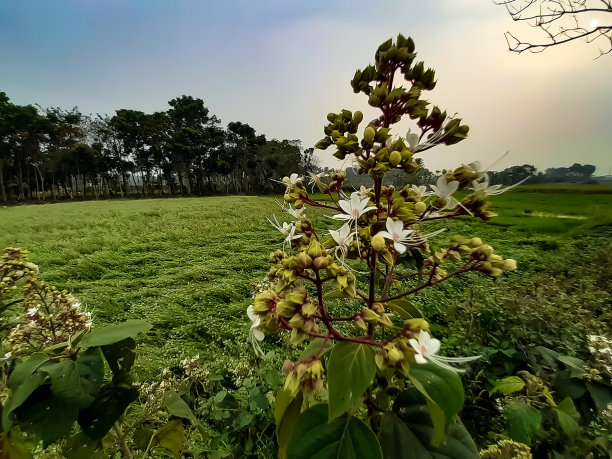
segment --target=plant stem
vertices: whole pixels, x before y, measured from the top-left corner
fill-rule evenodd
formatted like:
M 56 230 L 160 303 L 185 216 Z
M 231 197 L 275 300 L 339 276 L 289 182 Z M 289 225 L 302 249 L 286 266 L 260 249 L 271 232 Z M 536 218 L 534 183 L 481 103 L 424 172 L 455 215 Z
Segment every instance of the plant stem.
M 125 440 L 125 436 L 121 428 L 121 427 L 117 421 L 115 421 L 114 425 L 114 429 L 116 433 L 122 450 L 126 458 L 131 459 L 133 459 L 133 456 Z

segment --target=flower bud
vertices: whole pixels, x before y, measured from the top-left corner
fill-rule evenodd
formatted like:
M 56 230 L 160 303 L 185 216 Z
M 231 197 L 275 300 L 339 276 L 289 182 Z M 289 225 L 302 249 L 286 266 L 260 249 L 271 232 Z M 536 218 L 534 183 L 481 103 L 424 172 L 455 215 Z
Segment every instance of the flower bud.
M 365 309 L 363 312 L 363 317 L 366 322 L 373 323 L 377 323 L 379 319 L 379 315 L 376 312 L 371 309 Z
M 427 206 L 425 202 L 420 201 L 415 203 L 414 211 L 416 215 L 421 215 L 427 210 Z
M 372 143 L 375 137 L 376 133 L 375 129 L 371 126 L 368 126 L 364 131 L 363 138 L 366 142 L 371 143 Z
M 372 305 L 372 311 L 373 309 L 376 313 L 381 314 L 385 312 L 384 306 L 382 303 L 378 302 L 377 302 Z
M 513 259 L 505 259 L 503 263 L 503 269 L 507 271 L 516 270 L 517 268 L 517 262 Z
M 397 166 L 397 164 L 399 164 L 402 159 L 401 153 L 398 151 L 393 151 L 389 156 L 389 161 L 392 166 Z
M 421 318 L 415 318 L 413 319 L 409 319 L 404 322 L 404 326 L 413 332 L 419 332 L 422 330 L 429 332 L 429 323 L 425 320 Z
M 329 262 L 328 257 L 326 256 L 319 256 L 313 260 L 313 265 L 316 269 L 321 270 L 319 269 L 324 269 L 328 266 Z
M 313 259 L 315 259 L 322 256 L 323 254 L 322 248 L 320 243 L 316 240 L 312 240 L 310 244 L 308 250 L 308 256 L 309 256 Z
M 371 238 L 371 245 L 374 250 L 378 252 L 384 251 L 386 248 L 386 243 L 384 237 L 379 234 L 377 234 Z
M 298 261 L 301 268 L 307 268 L 311 266 L 313 261 L 311 257 L 305 252 L 301 252 L 298 256 Z

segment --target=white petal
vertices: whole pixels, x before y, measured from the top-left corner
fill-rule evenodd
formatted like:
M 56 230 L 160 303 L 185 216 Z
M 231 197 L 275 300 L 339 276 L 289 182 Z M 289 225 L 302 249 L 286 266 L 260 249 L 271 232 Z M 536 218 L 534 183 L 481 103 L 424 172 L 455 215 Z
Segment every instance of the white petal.
M 387 231 L 383 231 L 385 230 L 381 231 L 378 234 L 385 238 L 392 240 L 393 240 L 393 235 Z
M 409 342 L 415 351 L 419 354 L 421 354 L 421 350 L 419 342 L 416 339 L 412 338 L 408 340 L 410 341 Z
M 351 203 L 345 200 L 340 200 L 339 199 L 338 204 L 343 211 L 347 214 L 352 214 L 352 210 Z
M 253 304 L 252 306 L 251 304 L 247 309 L 247 314 L 249 318 L 252 322 L 255 322 L 257 320 L 259 320 L 259 316 L 255 313 Z
M 395 242 L 394 245 L 395 250 L 399 253 L 402 254 L 406 251 L 406 246 L 398 242 Z
M 416 362 L 420 364 L 424 364 L 428 362 L 427 361 L 421 354 L 415 354 L 415 356 L 414 357 Z
M 252 328 L 251 331 L 252 336 L 255 340 L 259 341 L 263 341 L 265 337 L 265 336 L 262 330 L 258 328 Z

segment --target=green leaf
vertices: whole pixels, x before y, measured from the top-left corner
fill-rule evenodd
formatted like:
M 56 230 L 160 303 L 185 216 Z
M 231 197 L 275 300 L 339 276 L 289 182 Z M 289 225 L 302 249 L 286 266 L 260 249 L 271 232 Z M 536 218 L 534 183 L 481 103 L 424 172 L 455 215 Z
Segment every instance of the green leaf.
M 598 410 L 603 411 L 612 401 L 612 388 L 609 386 L 595 382 L 586 382 L 586 387 Z
M 287 448 L 291 437 L 300 414 L 303 398 L 301 391 L 287 406 L 286 403 L 287 394 L 283 394 L 280 406 L 275 403 L 275 419 L 280 417 L 280 419 L 277 423 L 277 429 L 278 453 L 279 459 L 286 459 L 287 455 Z M 283 390 L 279 394 L 288 392 L 290 397 L 290 391 Z M 282 405 L 286 405 L 284 409 Z M 280 414 L 282 410 L 282 417 Z M 276 400 L 278 401 L 278 396 Z
M 162 401 L 163 404 L 171 415 L 187 419 L 195 425 L 199 424 L 198 420 L 188 405 L 175 391 L 169 391 L 164 394 Z
M 570 376 L 575 377 L 582 378 L 586 373 L 585 368 L 585 362 L 580 359 L 568 356 L 563 355 L 556 358 L 565 365 L 570 371 Z
M 568 397 L 564 399 L 557 405 L 556 410 L 558 416 L 559 424 L 564 433 L 569 436 L 576 435 L 579 431 L 578 421 L 581 417 L 577 411 L 571 398 Z
M 86 435 L 93 439 L 99 439 L 104 437 L 113 425 L 121 416 L 129 405 L 131 403 L 138 398 L 138 392 L 132 385 L 133 380 L 128 373 L 122 371 L 114 375 L 112 382 L 104 384 L 93 402 L 89 407 L 80 410 L 78 417 L 78 422 Z
M 102 450 L 102 442 L 99 440 L 92 440 L 81 432 L 79 432 L 63 442 L 62 450 L 61 450 L 66 459 L 104 459 L 108 457 Z
M 542 415 L 540 411 L 522 401 L 514 401 L 505 407 L 503 413 L 508 422 L 508 432 L 512 440 L 529 445 L 533 435 L 539 431 L 541 427 Z
M 104 366 L 102 358 L 102 353 L 99 347 L 95 347 L 87 349 L 78 356 L 77 360 L 62 360 L 42 367 L 43 371 L 49 374 L 51 381 L 51 390 L 55 396 L 63 400 L 80 408 L 86 407 L 93 403 L 95 396 L 102 384 L 104 376 Z
M 16 440 L 12 437 L 19 435 L 8 435 L 5 433 L 0 433 L 0 457 L 4 459 L 33 459 L 33 456 L 31 452 L 32 446 L 24 442 Z
M 438 446 L 442 440 L 444 434 L 445 426 L 450 423 L 462 408 L 464 400 L 464 393 L 460 377 L 454 372 L 447 370 L 429 362 L 428 363 L 411 365 L 410 370 L 409 378 L 419 392 L 423 394 L 426 398 L 434 429 L 433 444 Z
M 50 356 L 44 353 L 34 353 L 26 360 L 16 366 L 9 379 L 8 384 L 9 388 L 13 390 L 23 383 L 26 378 L 33 373 L 44 363 L 50 360 Z
M 80 346 L 83 348 L 98 346 L 104 346 L 116 343 L 130 337 L 133 337 L 140 333 L 147 333 L 153 326 L 142 320 L 130 319 L 122 323 L 111 325 L 95 329 L 83 337 Z
M 323 338 L 315 338 L 310 342 L 306 348 L 300 355 L 298 358 L 298 361 L 304 360 L 316 354 L 319 350 L 323 344 L 324 340 Z M 321 352 L 320 356 L 324 355 L 332 349 L 335 343 L 331 340 L 327 340 L 325 346 Z
M 136 355 L 134 351 L 136 347 L 136 341 L 130 337 L 113 344 L 102 346 L 102 350 L 111 370 L 115 373 L 122 369 L 129 372 L 134 363 Z
M 510 376 L 503 379 L 498 380 L 494 383 L 494 387 L 489 391 L 489 394 L 492 395 L 498 392 L 505 395 L 522 390 L 525 385 L 524 381 L 518 376 Z
M 175 458 L 180 458 L 184 446 L 185 436 L 183 423 L 177 419 L 171 420 L 156 431 L 154 435 L 152 446 L 158 446 L 167 450 L 173 454 Z
M 414 458 L 425 459 L 432 459 L 431 455 L 415 435 L 401 419 L 393 413 L 387 413 L 382 416 L 379 437 L 379 441 L 381 446 L 384 459 L 410 459 Z
M 314 406 L 301 414 L 298 420 L 288 446 L 288 459 L 309 459 L 313 458 L 322 459 L 382 459 L 382 452 L 376 436 L 361 420 L 350 416 L 343 416 L 328 423 L 328 406 L 323 404 Z
M 406 455 L 386 456 L 399 458 L 428 457 L 424 455 L 409 455 L 412 449 L 419 451 L 423 448 L 430 452 L 435 459 L 451 458 L 456 459 L 470 459 L 478 457 L 478 448 L 458 417 L 446 427 L 443 441 L 437 446 L 433 445 L 435 431 L 429 410 L 427 406 L 427 399 L 415 388 L 411 388 L 399 394 L 395 401 L 393 409 L 396 414 L 403 422 L 420 444 L 421 449 L 416 443 L 412 448 L 405 451 Z
M 329 359 L 328 370 L 329 412 L 329 421 L 333 420 L 345 412 L 361 397 L 372 381 L 376 372 L 376 368 L 374 352 L 370 346 L 363 344 L 348 342 L 340 342 L 334 346 Z
M 587 388 L 584 380 L 576 378 L 572 378 L 568 370 L 556 371 L 553 385 L 556 397 L 562 398 L 569 397 L 576 400 L 586 394 Z
M 142 428 L 135 431 L 133 437 L 134 444 L 138 449 L 142 450 L 146 450 L 150 443 L 151 439 L 155 432 L 153 429 L 147 428 Z
M 44 447 L 69 434 L 76 420 L 78 412 L 78 408 L 74 405 L 68 403 L 64 400 L 54 396 L 49 385 L 43 385 L 34 391 L 30 397 L 18 408 L 14 411 L 16 419 L 22 430 L 37 437 L 42 442 Z
M 35 390 L 45 382 L 47 376 L 39 372 L 34 374 L 31 374 L 15 389 L 11 392 L 10 396 L 2 410 L 3 424 L 3 430 L 7 432 L 12 423 L 9 417 L 10 413 L 22 405 Z
M 410 301 L 405 299 L 400 299 L 398 300 L 394 300 L 387 303 L 388 307 L 404 319 L 421 318 L 424 316 L 419 309 Z

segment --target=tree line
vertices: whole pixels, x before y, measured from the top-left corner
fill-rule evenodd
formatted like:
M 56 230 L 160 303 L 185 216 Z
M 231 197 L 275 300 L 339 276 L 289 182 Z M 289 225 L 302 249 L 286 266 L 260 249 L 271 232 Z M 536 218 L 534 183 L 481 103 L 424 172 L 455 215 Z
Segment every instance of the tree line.
M 161 196 L 245 193 L 250 194 L 271 193 L 279 187 L 272 181 L 296 171 L 302 173 L 313 168 L 315 160 L 312 148 L 303 150 L 299 140 L 269 140 L 246 123 L 235 121 L 223 128 L 219 119 L 206 108 L 202 100 L 184 95 L 169 101 L 169 110 L 148 114 L 138 110 L 120 109 L 113 115 L 85 115 L 76 108 L 68 110 L 12 103 L 6 93 L 0 91 L 0 200 L 5 203 L 12 201 L 105 198 L 135 196 Z

